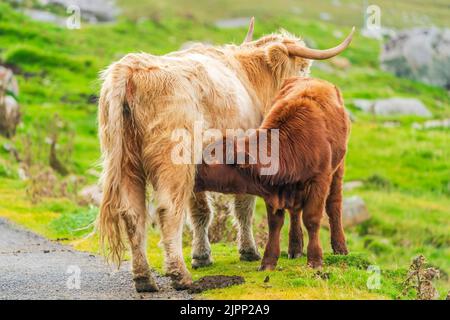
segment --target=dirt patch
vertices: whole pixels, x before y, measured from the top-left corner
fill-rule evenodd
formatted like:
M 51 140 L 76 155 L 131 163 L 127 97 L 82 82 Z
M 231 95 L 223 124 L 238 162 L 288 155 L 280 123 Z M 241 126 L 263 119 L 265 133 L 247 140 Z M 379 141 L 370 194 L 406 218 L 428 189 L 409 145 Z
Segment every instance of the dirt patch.
M 213 276 L 206 276 L 201 278 L 193 283 L 191 287 L 188 291 L 190 293 L 199 293 L 207 290 L 214 289 L 230 287 L 230 286 L 243 284 L 246 280 L 240 276 L 233 276 L 215 275 Z

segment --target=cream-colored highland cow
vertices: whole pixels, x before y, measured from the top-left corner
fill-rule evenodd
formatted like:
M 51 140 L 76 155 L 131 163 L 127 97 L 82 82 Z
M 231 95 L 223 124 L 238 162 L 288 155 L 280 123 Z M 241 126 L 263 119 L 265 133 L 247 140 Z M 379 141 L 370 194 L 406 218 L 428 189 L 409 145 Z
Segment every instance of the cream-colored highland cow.
M 185 288 L 191 284 L 191 277 L 185 265 L 182 253 L 182 230 L 185 213 L 189 211 L 194 233 L 192 259 L 193 267 L 211 264 L 209 243 L 207 233 L 212 214 L 206 195 L 193 192 L 196 165 L 173 163 L 173 151 L 180 143 L 173 138 L 174 129 L 182 129 L 192 132 L 197 120 L 202 119 L 205 128 L 216 128 L 220 130 L 257 128 L 284 80 L 295 75 L 308 76 L 311 60 L 330 58 L 339 54 L 351 43 L 353 32 L 337 47 L 326 50 L 308 49 L 301 40 L 285 32 L 266 36 L 256 41 L 251 40 L 253 29 L 252 25 L 243 45 L 229 45 L 221 47 L 198 45 L 189 49 L 162 56 L 155 56 L 143 53 L 129 54 L 109 67 L 103 74 L 103 83 L 99 104 L 99 130 L 103 161 L 103 197 L 98 220 L 98 228 L 103 241 L 109 249 L 110 257 L 114 262 L 120 262 L 125 246 L 123 235 L 127 234 L 132 255 L 132 270 L 137 291 L 152 291 L 159 290 L 150 273 L 146 255 L 146 188 L 152 186 L 157 205 L 157 216 L 165 252 L 166 271 L 171 277 L 175 288 Z M 252 260 L 259 259 L 251 228 L 255 200 L 253 196 L 235 196 L 235 214 L 238 225 L 240 259 Z

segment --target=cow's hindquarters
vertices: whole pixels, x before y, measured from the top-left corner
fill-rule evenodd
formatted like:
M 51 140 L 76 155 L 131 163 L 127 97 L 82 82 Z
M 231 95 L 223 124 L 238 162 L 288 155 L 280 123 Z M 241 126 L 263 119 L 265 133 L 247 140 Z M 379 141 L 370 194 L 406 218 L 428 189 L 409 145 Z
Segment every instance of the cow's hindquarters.
M 128 67 L 118 64 L 109 68 L 106 72 L 99 103 L 99 130 L 103 161 L 103 171 L 102 180 L 103 196 L 98 219 L 98 227 L 102 241 L 108 244 L 112 260 L 120 264 L 125 248 L 122 236 L 124 230 L 128 236 L 132 253 L 132 264 L 135 283 L 137 291 L 154 291 L 158 290 L 157 286 L 150 273 L 145 250 L 146 221 L 145 188 L 146 181 L 142 165 L 140 148 L 141 142 L 141 136 L 134 125 L 134 111 L 127 101 L 127 87 L 130 75 L 130 71 Z

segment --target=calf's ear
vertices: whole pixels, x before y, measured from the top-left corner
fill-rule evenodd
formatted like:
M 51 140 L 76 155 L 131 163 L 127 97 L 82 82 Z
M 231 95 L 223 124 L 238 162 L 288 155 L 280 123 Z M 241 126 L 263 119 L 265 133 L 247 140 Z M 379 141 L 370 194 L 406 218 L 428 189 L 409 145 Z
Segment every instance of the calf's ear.
M 274 44 L 266 47 L 266 61 L 269 66 L 274 74 L 280 76 L 282 75 L 283 70 L 285 70 L 289 62 L 289 53 L 285 45 L 279 44 Z

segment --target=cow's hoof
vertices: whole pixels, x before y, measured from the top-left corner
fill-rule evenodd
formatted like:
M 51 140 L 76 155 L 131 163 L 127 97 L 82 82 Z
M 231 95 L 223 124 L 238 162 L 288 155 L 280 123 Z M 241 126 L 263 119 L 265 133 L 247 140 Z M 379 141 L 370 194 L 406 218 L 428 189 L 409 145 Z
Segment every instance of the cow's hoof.
M 257 261 L 261 260 L 261 257 L 258 251 L 255 249 L 256 250 L 241 251 L 240 254 L 240 260 L 243 261 Z
M 203 259 L 199 259 L 193 258 L 191 264 L 193 269 L 196 269 L 209 266 L 212 265 L 213 262 L 210 256 L 206 257 L 208 258 Z
M 297 253 L 289 253 L 288 255 L 288 259 L 295 259 L 299 258 L 303 256 L 303 253 L 301 252 Z
M 315 269 L 320 269 L 322 267 L 323 263 L 321 259 L 316 259 L 318 260 L 314 259 L 316 260 L 308 260 L 307 265 L 312 268 Z
M 271 271 L 275 270 L 276 266 L 277 265 L 271 264 L 263 264 L 259 267 L 258 271 Z
M 181 290 L 185 290 L 189 289 L 192 285 L 192 280 L 189 276 L 189 278 L 177 279 L 172 279 L 172 284 L 173 288 L 180 291 Z
M 141 277 L 139 278 L 135 278 L 134 280 L 136 291 L 141 293 L 142 292 L 155 292 L 159 291 L 158 285 L 156 283 L 152 277 Z

